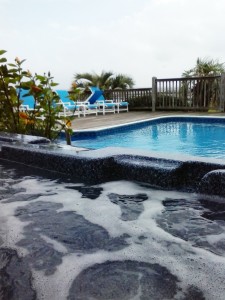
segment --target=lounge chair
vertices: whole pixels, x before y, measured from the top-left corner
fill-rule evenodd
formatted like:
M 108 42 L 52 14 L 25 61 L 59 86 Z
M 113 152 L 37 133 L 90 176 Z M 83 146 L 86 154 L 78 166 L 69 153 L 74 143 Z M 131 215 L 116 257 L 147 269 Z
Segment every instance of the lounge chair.
M 19 107 L 20 115 L 23 118 L 27 120 L 29 120 L 29 115 L 33 113 L 35 114 L 35 118 L 38 119 L 44 120 L 45 118 L 43 114 L 43 108 L 41 108 L 39 104 L 32 95 L 29 95 L 29 90 L 21 89 L 17 89 L 16 91 L 19 98 L 22 102 Z
M 129 103 L 125 101 L 121 100 L 111 100 L 116 105 L 116 112 L 119 113 L 122 111 L 126 111 L 127 112 L 129 111 L 128 108 Z M 110 100 L 106 100 L 106 101 L 110 101 Z
M 24 112 L 27 111 L 34 111 L 36 109 L 37 103 L 35 101 L 34 97 L 32 95 L 28 95 L 29 91 L 24 89 L 17 89 L 17 94 L 22 102 L 22 103 L 19 108 L 19 110 Z
M 64 90 L 57 90 L 55 91 L 59 98 L 59 102 L 55 104 L 57 105 L 61 105 L 63 109 L 60 113 L 59 111 L 59 116 L 65 116 L 63 117 L 69 116 L 73 116 L 77 115 L 79 117 L 80 115 L 79 106 L 73 101 L 69 98 L 69 94 L 68 91 Z
M 99 111 L 104 113 L 105 115 L 105 112 L 115 112 L 120 113 L 120 111 L 127 111 L 128 113 L 128 102 L 123 101 L 107 100 L 105 98 L 102 91 L 97 87 L 91 87 L 90 89 L 92 92 L 93 96 L 91 99 L 97 103 L 99 107 Z
M 98 93 L 93 92 L 95 91 L 90 91 L 92 92 L 90 96 L 84 101 L 82 102 L 78 102 L 80 106 L 80 113 L 83 114 L 84 118 L 87 114 L 95 114 L 97 115 L 99 111 L 98 109 L 98 105 L 96 104 L 96 100 L 99 96 Z
M 84 117 L 89 114 L 93 114 L 98 115 L 98 106 L 95 104 L 88 104 L 84 102 L 79 102 L 80 108 L 80 114 L 84 116 Z
M 63 113 L 61 113 L 65 116 L 72 115 L 78 115 L 79 118 L 81 116 L 79 115 L 87 116 L 85 115 L 93 113 L 97 115 L 98 111 L 97 109 L 97 105 L 86 105 L 88 104 L 80 101 L 77 101 L 75 102 L 70 99 L 68 91 L 64 90 L 56 90 L 56 92 L 60 98 L 60 103 L 63 107 Z
M 129 111 L 128 107 L 129 103 L 125 101 L 121 100 L 116 102 L 115 102 L 117 106 L 117 112 L 120 113 L 121 111 L 125 111 L 127 112 Z
M 106 112 L 111 112 L 115 113 L 116 111 L 116 104 L 111 100 L 105 100 L 103 93 L 98 87 L 89 87 L 92 93 L 89 97 L 85 102 L 87 102 L 90 104 L 96 104 L 98 108 L 98 112 L 103 113 L 104 116 Z

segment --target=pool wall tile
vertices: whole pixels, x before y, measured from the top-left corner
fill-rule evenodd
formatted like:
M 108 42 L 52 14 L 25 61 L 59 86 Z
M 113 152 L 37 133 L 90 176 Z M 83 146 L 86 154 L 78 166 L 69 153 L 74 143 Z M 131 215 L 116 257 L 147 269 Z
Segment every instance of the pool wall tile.
M 178 162 L 167 160 L 152 158 L 133 156 L 120 156 L 115 158 L 115 163 L 119 171 L 120 175 L 123 179 L 132 180 L 142 181 L 150 184 L 153 186 L 169 189 L 177 187 L 178 183 L 176 172 L 177 167 L 181 164 Z
M 213 170 L 204 175 L 200 182 L 198 189 L 199 192 L 211 195 L 221 195 L 225 196 L 225 170 Z
M 111 154 L 105 156 L 97 155 L 98 151 L 83 151 L 82 154 L 65 154 L 55 150 L 50 147 L 42 148 L 35 145 L 3 145 L 0 154 L 0 159 L 8 160 L 43 169 L 61 173 L 82 182 L 100 183 L 115 180 L 127 180 L 143 182 L 158 188 L 191 192 L 197 192 L 225 196 L 225 188 L 221 188 L 221 183 L 225 184 L 225 162 L 224 164 L 190 160 L 176 160 L 134 155 L 117 155 L 111 151 Z
M 79 180 L 89 182 L 100 182 L 113 179 L 115 175 L 113 170 L 110 166 L 112 165 L 113 158 L 103 158 L 105 159 L 98 158 L 80 157 L 76 155 L 64 155 L 62 154 L 31 147 L 11 146 L 3 145 L 0 158 L 6 159 L 12 161 L 14 161 L 28 165 L 65 174 L 69 176 L 69 177 L 73 177 Z
M 50 140 L 46 138 L 38 136 L 25 135 L 21 134 L 17 134 L 4 132 L 0 132 L 0 142 L 11 142 L 9 143 L 16 142 L 21 142 L 25 144 L 49 144 L 50 142 Z

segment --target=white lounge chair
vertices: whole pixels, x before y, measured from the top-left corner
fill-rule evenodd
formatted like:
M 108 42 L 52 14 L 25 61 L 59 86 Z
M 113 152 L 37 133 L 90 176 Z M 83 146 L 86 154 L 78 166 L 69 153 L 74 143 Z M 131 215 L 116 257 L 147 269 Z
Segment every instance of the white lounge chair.
M 56 93 L 59 95 L 61 103 L 63 106 L 63 115 L 78 115 L 79 118 L 82 114 L 85 118 L 86 115 L 91 114 L 98 114 L 98 108 L 96 104 L 95 105 L 91 105 L 85 102 L 77 101 L 75 102 L 70 99 L 68 91 L 64 90 L 56 90 Z
M 102 91 L 97 87 L 90 87 L 91 92 L 92 90 L 92 96 L 91 94 L 90 99 L 85 100 L 88 101 L 91 103 L 96 103 L 98 106 L 98 110 L 104 114 L 107 112 L 111 112 L 115 113 L 115 112 L 119 113 L 122 111 L 127 111 L 128 113 L 128 102 L 122 101 L 106 100 L 104 96 Z
M 65 116 L 63 117 L 70 116 L 76 116 L 80 117 L 80 106 L 69 98 L 69 94 L 68 91 L 64 90 L 57 90 L 55 91 L 59 97 L 60 102 L 55 104 L 57 105 L 61 105 L 62 106 L 62 110 L 63 111 L 59 112 L 59 116 Z
M 17 94 L 19 98 L 22 102 L 22 103 L 19 108 L 19 110 L 24 112 L 27 111 L 33 111 L 37 109 L 38 103 L 37 103 L 32 95 L 29 95 L 29 90 L 27 90 L 20 88 L 22 89 L 17 89 Z
M 33 96 L 29 94 L 29 90 L 26 90 L 22 88 L 18 88 L 16 91 L 20 101 L 22 102 L 19 107 L 19 111 L 24 114 L 25 117 L 27 114 L 27 118 L 25 119 L 29 119 L 29 115 L 34 114 L 35 114 L 35 118 L 38 119 L 44 120 L 45 118 L 43 114 L 43 108 L 41 108 L 39 103 L 37 102 Z M 21 114 L 20 114 L 21 117 L 23 115 Z
M 104 99 L 103 92 L 97 87 L 89 87 L 92 93 L 91 94 L 87 100 L 84 102 L 88 102 L 88 103 L 93 105 L 97 105 L 99 114 L 100 113 L 103 113 L 104 116 L 106 112 L 111 112 L 115 113 L 116 111 L 116 106 L 111 99 L 110 101 Z

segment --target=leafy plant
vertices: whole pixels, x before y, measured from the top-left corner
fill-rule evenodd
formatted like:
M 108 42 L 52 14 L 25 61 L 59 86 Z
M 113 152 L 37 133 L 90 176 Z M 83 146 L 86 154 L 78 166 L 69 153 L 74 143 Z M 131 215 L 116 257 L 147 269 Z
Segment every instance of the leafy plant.
M 192 69 L 184 71 L 185 72 L 181 75 L 184 77 L 193 77 L 212 76 L 221 75 L 221 73 L 225 72 L 225 70 L 224 63 L 221 63 L 217 60 L 206 58 L 200 59 L 202 58 L 197 58 L 196 64 Z
M 123 89 L 132 88 L 134 84 L 134 82 L 132 78 L 126 75 L 120 74 L 116 75 L 114 74 L 110 71 L 108 72 L 102 71 L 101 74 L 91 73 L 78 73 L 74 75 L 74 76 L 76 87 L 82 87 L 84 88 L 90 86 L 96 86 L 103 90 L 112 89 Z M 72 90 L 74 90 L 74 81 L 72 84 Z
M 25 60 L 15 59 L 15 63 L 7 63 L 7 59 L 3 55 L 7 52 L 4 50 L 0 50 L 0 126 L 0 130 L 13 133 L 18 133 L 36 135 L 42 136 L 54 140 L 62 130 L 66 131 L 67 135 L 72 132 L 69 126 L 73 117 L 67 117 L 67 118 L 59 116 L 61 108 L 59 104 L 59 98 L 53 89 L 58 84 L 53 81 L 53 78 L 49 71 L 47 74 L 41 75 L 36 74 L 33 76 L 30 71 L 24 71 L 22 65 Z M 34 109 L 30 110 L 21 110 L 23 101 L 20 100 L 22 90 L 26 90 L 27 92 L 26 96 L 32 95 L 34 98 Z
M 185 95 L 190 94 L 192 97 L 192 99 L 196 104 L 200 106 L 204 105 L 206 107 L 211 107 L 218 108 L 218 100 L 220 91 L 220 87 L 216 78 L 216 76 L 220 76 L 225 70 L 224 63 L 220 63 L 218 60 L 214 60 L 209 58 L 197 58 L 195 66 L 191 69 L 183 72 L 182 77 L 188 78 L 194 77 L 198 77 L 195 83 L 191 79 L 188 85 L 186 80 L 181 87 L 184 96 Z

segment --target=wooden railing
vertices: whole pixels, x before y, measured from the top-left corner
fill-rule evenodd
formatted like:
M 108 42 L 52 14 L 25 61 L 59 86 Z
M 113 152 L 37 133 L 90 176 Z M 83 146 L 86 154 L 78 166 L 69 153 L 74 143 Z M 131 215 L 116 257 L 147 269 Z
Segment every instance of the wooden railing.
M 152 105 L 152 101 L 151 88 L 141 88 L 139 89 L 116 90 L 106 90 L 104 91 L 104 95 L 106 99 L 112 99 L 116 101 L 120 101 L 121 100 L 129 102 L 129 108 L 131 109 L 135 108 L 136 109 L 151 109 Z
M 154 87 L 153 90 L 154 94 L 153 98 L 155 103 L 155 110 L 205 110 L 214 109 L 218 110 L 220 107 L 221 78 L 222 76 L 212 76 L 208 77 L 201 77 L 179 78 L 161 79 L 153 78 L 152 83 Z
M 129 102 L 129 108 L 132 109 L 148 109 L 150 110 L 152 106 L 152 95 L 151 88 L 141 88 L 139 89 L 134 89 L 118 90 L 120 89 L 112 90 L 105 90 L 104 93 L 104 98 L 108 100 L 121 101 L 121 100 Z M 83 93 L 77 96 L 79 101 L 83 101 L 87 100 L 91 93 L 91 92 L 87 90 Z M 73 92 L 70 92 L 71 95 L 73 95 Z
M 159 110 L 195 110 L 197 111 L 214 110 L 224 111 L 225 95 L 225 73 L 220 76 L 179 78 L 159 79 L 155 77 L 152 78 L 152 88 L 129 89 L 125 90 L 105 90 L 104 95 L 106 99 L 112 99 L 115 101 L 123 100 L 129 102 L 129 110 L 153 110 L 151 111 Z M 90 93 L 86 93 L 81 95 L 83 101 L 89 97 Z

